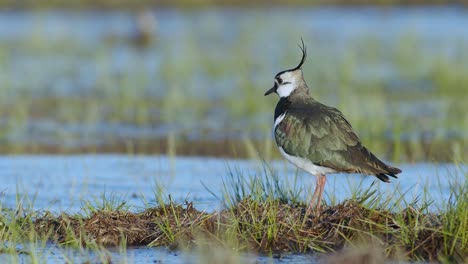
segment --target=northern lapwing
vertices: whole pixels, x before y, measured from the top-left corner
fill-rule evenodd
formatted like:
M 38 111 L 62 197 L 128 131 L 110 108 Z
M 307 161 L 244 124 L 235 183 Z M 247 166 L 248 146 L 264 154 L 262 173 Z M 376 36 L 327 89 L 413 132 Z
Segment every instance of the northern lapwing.
M 302 58 L 300 62 L 295 68 L 279 72 L 275 77 L 274 86 L 266 92 L 265 96 L 275 92 L 281 98 L 275 108 L 273 130 L 276 144 L 281 154 L 290 162 L 299 168 L 317 177 L 317 185 L 307 210 L 308 215 L 314 207 L 319 213 L 322 202 L 322 196 L 327 174 L 338 173 L 358 173 L 372 175 L 385 182 L 390 182 L 389 176 L 395 178 L 401 170 L 386 164 L 379 159 L 363 145 L 350 124 L 339 110 L 320 103 L 310 96 L 308 87 L 303 77 L 302 66 L 306 59 L 306 48 L 302 40 Z

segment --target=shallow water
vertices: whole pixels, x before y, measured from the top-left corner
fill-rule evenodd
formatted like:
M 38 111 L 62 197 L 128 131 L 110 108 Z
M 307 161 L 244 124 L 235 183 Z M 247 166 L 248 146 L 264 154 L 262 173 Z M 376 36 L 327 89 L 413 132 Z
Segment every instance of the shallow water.
M 187 157 L 178 157 L 173 159 L 163 156 L 96 155 L 57 156 L 0 156 L 1 204 L 3 208 L 15 208 L 19 205 L 16 199 L 17 189 L 21 198 L 25 195 L 30 198 L 20 201 L 27 208 L 30 204 L 34 210 L 50 210 L 56 213 L 63 212 L 71 213 L 79 212 L 83 200 L 99 199 L 105 192 L 108 198 L 114 197 L 125 202 L 135 211 L 141 210 L 146 206 L 155 204 L 154 195 L 157 185 L 164 186 L 164 191 L 178 202 L 193 201 L 195 208 L 208 211 L 219 210 L 222 203 L 205 189 L 204 185 L 217 194 L 221 193 L 223 178 L 227 180 L 228 168 L 242 172 L 245 176 L 262 173 L 263 163 L 258 161 Z M 419 164 L 398 164 L 403 171 L 398 179 L 389 184 L 379 183 L 372 187 L 380 190 L 383 195 L 398 195 L 406 192 L 405 199 L 410 202 L 427 188 L 427 199 L 434 199 L 433 210 L 439 210 L 438 206 L 448 199 L 450 184 L 465 182 L 468 167 L 451 164 L 437 164 L 421 163 Z M 158 248 L 146 248 L 129 248 L 125 253 L 110 249 L 112 259 L 133 262 L 163 261 L 161 263 L 184 263 L 198 257 L 192 254 Z M 329 175 L 325 191 L 335 196 L 339 202 L 350 197 L 352 187 L 361 183 L 364 188 L 369 187 L 376 178 L 356 175 Z M 53 261 L 61 262 L 66 258 L 74 258 L 78 260 L 100 258 L 92 253 L 60 249 L 51 244 L 42 249 L 37 249 L 41 257 Z M 297 170 L 283 161 L 273 161 L 270 166 L 282 176 L 284 181 L 292 181 Z M 275 263 L 286 262 L 307 263 L 317 258 L 310 255 L 287 255 L 274 261 Z M 298 185 L 304 185 L 306 189 L 313 187 L 314 178 L 304 173 L 298 173 Z M 260 263 L 269 262 L 269 257 L 260 257 Z M 2 254 L 0 260 L 10 257 Z M 22 258 L 27 262 L 28 258 L 25 254 Z
M 59 248 L 53 244 L 49 244 L 46 248 L 36 250 L 40 258 L 41 262 L 54 263 L 63 263 L 67 261 L 74 263 L 82 263 L 89 260 L 89 263 L 102 263 L 102 260 L 107 261 L 106 257 L 109 256 L 113 263 L 165 263 L 176 264 L 205 263 L 200 256 L 193 252 L 188 252 L 174 251 L 164 248 L 133 247 L 127 248 L 125 252 L 115 249 L 110 249 L 104 255 L 98 255 L 94 252 L 90 251 L 79 252 L 75 250 Z M 272 257 L 264 256 L 245 255 L 239 257 L 240 263 L 256 263 L 260 264 L 267 263 L 319 263 L 319 259 L 316 255 L 306 254 L 286 254 L 279 256 Z M 21 263 L 30 263 L 28 255 L 20 255 L 18 259 L 12 259 L 10 255 L 0 254 L 0 260 L 2 263 L 15 261 Z
M 143 208 L 148 203 L 154 205 L 157 186 L 163 186 L 164 192 L 171 195 L 176 202 L 192 201 L 197 209 L 210 211 L 218 209 L 222 203 L 206 190 L 205 186 L 212 191 L 220 193 L 224 180 L 228 179 L 228 170 L 241 171 L 245 177 L 262 174 L 263 165 L 260 161 L 189 157 L 179 157 L 172 159 L 164 156 L 98 155 L 52 156 L 0 156 L 0 167 L 3 171 L 0 175 L 2 201 L 3 207 L 15 208 L 17 191 L 20 196 L 26 195 L 29 199 L 21 201 L 27 208 L 30 204 L 35 210 L 44 209 L 54 212 L 78 212 L 83 200 L 100 200 L 103 194 L 110 198 L 115 197 L 127 202 L 133 209 Z M 399 166 L 404 172 L 390 184 L 377 182 L 377 188 L 383 193 L 406 192 L 405 197 L 409 201 L 423 191 L 423 187 L 427 188 L 435 201 L 442 201 L 447 198 L 450 184 L 463 181 L 468 168 L 461 165 L 421 163 L 417 164 L 403 164 Z M 376 178 L 351 174 L 328 175 L 326 190 L 340 201 L 350 196 L 352 187 L 361 184 L 365 187 L 370 185 Z M 285 181 L 292 182 L 297 169 L 282 161 L 275 161 L 270 164 L 279 174 L 285 176 Z M 307 188 L 313 187 L 315 178 L 300 172 L 297 185 L 303 185 Z

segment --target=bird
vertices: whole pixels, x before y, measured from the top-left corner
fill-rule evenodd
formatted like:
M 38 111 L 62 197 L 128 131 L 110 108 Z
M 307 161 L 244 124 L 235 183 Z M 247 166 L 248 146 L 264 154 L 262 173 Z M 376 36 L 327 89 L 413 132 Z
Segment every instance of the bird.
M 355 173 L 375 176 L 381 181 L 389 183 L 390 177 L 397 178 L 397 174 L 403 172 L 398 168 L 388 165 L 379 159 L 363 145 L 351 125 L 339 110 L 316 101 L 309 93 L 309 89 L 304 78 L 302 68 L 307 56 L 307 51 L 303 39 L 299 45 L 302 52 L 302 57 L 298 65 L 294 68 L 282 71 L 276 74 L 274 80 L 274 86 L 266 92 L 265 96 L 275 93 L 280 97 L 274 112 L 273 136 L 280 153 L 284 158 L 297 167 L 311 174 L 316 176 L 316 187 L 306 211 L 307 216 L 314 210 L 318 214 L 322 204 L 322 196 L 326 180 L 326 175 L 338 173 Z

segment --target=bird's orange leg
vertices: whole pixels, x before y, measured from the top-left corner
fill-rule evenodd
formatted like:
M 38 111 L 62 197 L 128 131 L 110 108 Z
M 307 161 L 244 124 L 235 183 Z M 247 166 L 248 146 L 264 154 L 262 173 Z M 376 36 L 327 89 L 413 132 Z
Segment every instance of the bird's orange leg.
M 308 207 L 307 208 L 306 214 L 307 216 L 310 215 L 310 214 L 314 207 L 315 207 L 317 198 L 318 198 L 319 188 L 318 184 L 319 184 L 318 180 L 317 178 L 317 182 L 315 190 L 311 199 Z
M 320 211 L 320 209 L 322 201 L 322 194 L 323 192 L 326 179 L 325 175 L 317 175 L 316 186 L 314 193 L 308 207 L 306 211 L 306 215 L 308 215 L 313 211 L 311 210 L 316 209 L 316 213 Z
M 320 211 L 322 204 L 322 196 L 324 191 L 324 187 L 326 182 L 326 176 L 322 174 L 323 175 L 319 175 L 317 181 L 318 179 L 319 184 L 318 184 L 320 188 L 319 187 L 319 192 L 317 200 L 317 205 L 316 209 L 317 213 L 320 213 Z

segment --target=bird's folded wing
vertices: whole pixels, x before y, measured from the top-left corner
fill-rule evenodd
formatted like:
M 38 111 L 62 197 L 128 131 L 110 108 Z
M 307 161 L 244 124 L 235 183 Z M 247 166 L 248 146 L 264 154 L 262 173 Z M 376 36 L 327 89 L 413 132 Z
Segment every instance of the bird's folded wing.
M 282 147 L 284 151 L 290 155 L 296 156 L 310 160 L 314 164 L 345 172 L 360 172 L 370 174 L 378 173 L 383 170 L 379 168 L 381 161 L 379 160 L 362 145 L 358 137 L 349 123 L 338 109 L 319 104 L 313 106 L 292 108 L 288 110 L 284 119 L 275 128 L 274 135 L 278 146 Z

